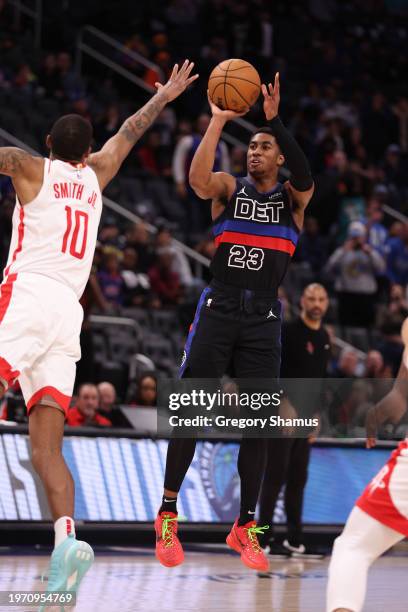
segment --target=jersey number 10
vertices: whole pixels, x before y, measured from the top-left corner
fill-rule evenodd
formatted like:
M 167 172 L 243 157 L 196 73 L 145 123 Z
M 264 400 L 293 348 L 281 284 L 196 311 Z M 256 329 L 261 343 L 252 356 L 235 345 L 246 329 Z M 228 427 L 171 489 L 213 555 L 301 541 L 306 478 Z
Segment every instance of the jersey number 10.
M 69 253 L 74 257 L 78 259 L 83 259 L 85 253 L 88 229 L 88 221 L 89 217 L 87 213 L 83 211 L 77 210 L 74 211 L 74 226 L 72 234 L 71 233 L 73 222 L 72 216 L 73 211 L 71 207 L 67 206 L 65 208 L 67 219 L 67 227 L 63 237 L 62 250 L 63 254 L 67 252 L 68 243 L 69 241 Z M 82 233 L 82 242 L 79 249 L 78 246 L 79 238 L 82 224 L 83 228 Z

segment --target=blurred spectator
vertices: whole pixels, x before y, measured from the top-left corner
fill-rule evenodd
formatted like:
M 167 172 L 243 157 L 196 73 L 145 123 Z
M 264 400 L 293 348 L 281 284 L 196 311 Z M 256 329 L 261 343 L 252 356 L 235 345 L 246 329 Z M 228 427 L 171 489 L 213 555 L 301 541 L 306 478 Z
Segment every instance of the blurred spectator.
M 138 150 L 137 153 L 140 164 L 140 169 L 149 176 L 171 176 L 171 157 L 166 155 L 166 150 L 162 147 L 161 142 L 160 133 L 155 129 L 149 131 L 145 138 L 145 141 Z
M 182 250 L 173 242 L 173 238 L 169 228 L 166 225 L 162 224 L 158 229 L 156 236 L 156 245 L 157 249 L 169 247 L 172 249 L 173 256 L 172 267 L 172 271 L 178 274 L 182 287 L 190 287 L 193 283 L 193 277 L 188 259 Z
M 126 246 L 131 246 L 136 250 L 138 258 L 138 269 L 142 272 L 146 273 L 154 261 L 154 255 L 151 242 L 151 236 L 144 222 L 140 221 L 129 226 L 126 232 L 125 239 L 126 237 Z
M 388 278 L 393 282 L 404 286 L 408 284 L 408 223 L 402 226 L 401 237 L 392 238 L 388 241 L 387 274 Z
M 119 241 L 120 233 L 118 225 L 116 220 L 112 217 L 106 217 L 102 223 L 99 230 L 98 238 L 99 242 L 103 245 L 108 245 L 112 246 L 119 247 L 120 242 Z
M 173 176 L 176 186 L 177 194 L 183 201 L 187 209 L 188 221 L 188 231 L 191 238 L 190 241 L 195 242 L 194 234 L 202 233 L 211 224 L 210 206 L 200 198 L 199 199 L 189 185 L 189 171 L 193 157 L 211 120 L 209 114 L 203 114 L 198 117 L 196 124 L 196 130 L 195 134 L 182 137 L 178 142 L 175 149 L 173 159 Z M 225 143 L 222 140 L 217 144 L 213 171 L 219 171 L 230 172 L 230 163 L 228 149 Z
M 361 118 L 365 143 L 370 156 L 375 161 L 379 161 L 382 157 L 384 151 L 387 147 L 388 143 L 395 141 L 395 137 L 397 132 L 397 124 L 395 118 L 391 112 L 386 99 L 382 92 L 378 91 L 371 96 L 367 105 L 363 110 Z
M 124 286 L 124 281 L 120 271 L 120 261 L 118 252 L 115 250 L 105 249 L 102 266 L 102 269 L 98 271 L 98 281 L 100 285 L 103 296 L 107 302 L 115 306 L 120 306 L 123 304 Z
M 170 54 L 166 51 L 160 51 L 153 57 L 153 62 L 159 66 L 161 73 L 157 70 L 153 68 L 147 68 L 143 79 L 146 84 L 155 89 L 155 82 L 165 83 L 169 78 L 171 74 L 173 66 Z
M 111 138 L 119 129 L 121 125 L 121 120 L 119 108 L 117 105 L 113 104 L 107 108 L 102 118 L 96 123 L 95 128 L 95 138 L 99 146 L 103 146 L 109 138 Z
M 327 259 L 327 242 L 324 237 L 320 234 L 318 220 L 313 217 L 305 217 L 303 231 L 300 235 L 298 245 L 295 254 L 295 261 L 306 262 L 310 265 L 312 271 L 318 276 Z
M 72 68 L 72 62 L 70 54 L 64 51 L 57 54 L 57 62 L 58 88 L 55 94 L 59 97 L 65 97 L 69 99 L 80 99 L 84 92 L 84 85 L 79 77 Z
M 150 281 L 147 274 L 138 270 L 138 256 L 137 252 L 133 247 L 127 246 L 123 251 L 123 256 L 121 268 L 121 273 L 124 283 L 123 305 L 128 307 L 137 306 L 145 306 L 148 304 L 150 297 Z
M 97 412 L 99 400 L 98 390 L 95 384 L 88 383 L 83 383 L 78 390 L 77 402 L 75 406 L 69 409 L 66 420 L 66 424 L 73 427 L 84 426 L 112 426 L 111 421 Z
M 98 411 L 104 416 L 108 418 L 115 406 L 116 400 L 116 392 L 115 388 L 111 383 L 107 382 L 100 382 L 97 387 L 99 395 L 99 406 Z
M 14 87 L 18 90 L 27 94 L 31 94 L 36 81 L 36 77 L 28 64 L 22 64 L 19 68 L 14 78 Z
M 99 404 L 98 413 L 103 417 L 111 422 L 113 427 L 128 427 L 128 422 L 117 405 L 116 406 L 117 396 L 115 388 L 110 382 L 105 381 L 98 384 L 97 388 L 99 395 Z
M 335 372 L 333 374 L 334 377 L 343 378 L 352 378 L 356 377 L 356 375 L 358 364 L 358 356 L 355 350 L 351 347 L 342 349 L 340 354 Z
M 381 205 L 381 202 L 376 198 L 372 198 L 367 202 L 366 211 L 366 224 L 368 236 L 368 244 L 374 249 L 384 256 L 386 249 L 386 244 L 388 237 L 388 231 L 382 223 L 384 216 Z
M 173 271 L 175 253 L 173 247 L 161 247 L 157 252 L 157 263 L 151 267 L 149 271 L 149 276 L 152 290 L 162 305 L 176 305 L 180 300 L 182 293 L 182 289 L 179 275 Z
M 338 297 L 339 313 L 339 321 L 342 326 L 370 327 L 374 322 L 375 310 L 374 296 L 377 290 L 376 276 L 385 273 L 385 263 L 381 255 L 371 248 L 366 241 L 366 228 L 363 223 L 356 221 L 350 224 L 347 242 L 335 251 L 329 259 L 325 270 L 335 278 L 334 286 Z
M 385 154 L 385 160 L 383 166 L 384 176 L 386 184 L 395 186 L 398 190 L 408 186 L 408 167 L 401 155 L 401 150 L 398 144 L 392 144 L 387 147 Z
M 131 402 L 131 404 L 135 404 L 139 406 L 156 406 L 157 402 L 157 384 L 156 377 L 154 373 L 146 372 L 138 379 L 137 389 L 134 402 Z
M 38 74 L 38 84 L 41 92 L 46 97 L 52 97 L 58 95 L 58 90 L 60 82 L 58 73 L 57 72 L 57 66 L 55 54 L 49 52 L 44 58 Z

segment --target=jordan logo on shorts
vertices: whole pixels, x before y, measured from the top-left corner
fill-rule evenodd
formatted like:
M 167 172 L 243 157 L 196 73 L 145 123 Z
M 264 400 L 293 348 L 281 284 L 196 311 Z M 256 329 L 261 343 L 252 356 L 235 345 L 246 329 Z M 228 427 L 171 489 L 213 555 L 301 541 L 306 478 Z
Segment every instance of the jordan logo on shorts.
M 277 316 L 273 313 L 272 309 L 271 309 L 268 314 L 267 317 L 267 319 L 272 318 L 278 319 L 277 318 Z

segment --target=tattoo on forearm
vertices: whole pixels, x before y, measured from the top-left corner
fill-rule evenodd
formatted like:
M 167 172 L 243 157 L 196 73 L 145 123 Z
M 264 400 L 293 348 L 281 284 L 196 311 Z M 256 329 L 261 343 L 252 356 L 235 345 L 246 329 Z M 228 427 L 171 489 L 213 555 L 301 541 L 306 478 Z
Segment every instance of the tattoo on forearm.
M 0 148 L 0 174 L 5 174 L 10 176 L 14 176 L 21 168 L 24 162 L 31 157 L 30 155 L 24 151 L 19 149 L 9 148 L 7 147 L 3 149 Z
M 159 93 L 151 99 L 145 106 L 132 116 L 127 119 L 122 126 L 119 131 L 130 143 L 135 144 L 154 121 L 164 107 L 167 101 L 165 96 Z

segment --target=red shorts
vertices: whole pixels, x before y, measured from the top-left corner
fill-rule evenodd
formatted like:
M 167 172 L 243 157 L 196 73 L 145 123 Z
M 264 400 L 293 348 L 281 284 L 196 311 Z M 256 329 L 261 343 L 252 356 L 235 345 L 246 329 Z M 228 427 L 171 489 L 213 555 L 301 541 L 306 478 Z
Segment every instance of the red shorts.
M 393 452 L 389 460 L 366 488 L 361 497 L 357 500 L 356 505 L 368 514 L 383 524 L 408 537 L 408 439 L 399 444 L 398 448 Z

